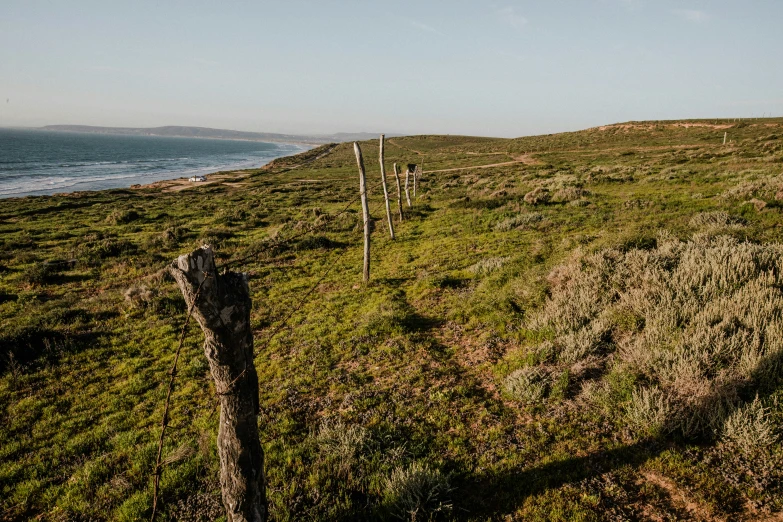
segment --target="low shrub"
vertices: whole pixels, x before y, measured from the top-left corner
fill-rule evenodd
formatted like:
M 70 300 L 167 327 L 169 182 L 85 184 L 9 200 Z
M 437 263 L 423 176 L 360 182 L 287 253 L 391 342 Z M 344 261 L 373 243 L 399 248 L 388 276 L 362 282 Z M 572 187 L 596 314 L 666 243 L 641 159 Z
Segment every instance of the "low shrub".
M 484 258 L 468 268 L 468 271 L 474 274 L 479 275 L 488 274 L 497 270 L 498 270 L 510 260 L 510 257 L 491 257 L 489 258 Z
M 700 213 L 693 216 L 690 221 L 690 225 L 693 227 L 708 229 L 736 229 L 746 226 L 746 222 L 743 218 L 734 217 L 723 211 L 713 211 Z
M 431 520 L 441 517 L 446 517 L 452 510 L 450 495 L 453 490 L 449 482 L 449 477 L 425 464 L 415 462 L 406 468 L 396 468 L 384 482 L 384 496 L 385 504 L 391 516 L 400 520 L 410 521 Z
M 555 191 L 552 197 L 552 201 L 556 203 L 566 203 L 580 200 L 589 194 L 589 192 L 579 187 L 571 186 L 566 186 Z
M 504 219 L 495 225 L 495 230 L 504 232 L 516 229 L 524 229 L 531 228 L 544 220 L 544 216 L 539 213 L 529 213 L 523 214 Z
M 533 206 L 548 203 L 551 199 L 551 195 L 548 189 L 543 187 L 538 187 L 524 195 L 524 202 L 528 204 Z
M 526 404 L 534 404 L 539 402 L 545 398 L 551 383 L 548 373 L 541 368 L 533 366 L 528 366 L 514 371 L 505 378 L 503 385 L 504 390 L 509 396 Z
M 335 461 L 339 472 L 344 475 L 349 471 L 351 466 L 359 459 L 368 441 L 368 433 L 364 427 L 354 425 L 348 426 L 341 421 L 330 422 L 326 421 L 321 424 L 316 439 L 321 453 L 328 458 Z
M 728 417 L 724 426 L 723 439 L 733 444 L 746 455 L 751 456 L 777 442 L 777 430 L 770 417 L 768 408 L 765 408 L 757 396 L 753 401 L 738 409 Z
M 127 289 L 124 294 L 125 302 L 134 308 L 144 308 L 151 302 L 154 296 L 153 292 L 145 285 L 140 285 L 138 286 L 133 286 Z
M 23 282 L 32 285 L 43 285 L 51 282 L 55 278 L 58 273 L 54 266 L 45 263 L 37 262 L 23 271 L 21 278 Z
M 649 436 L 657 436 L 666 430 L 669 418 L 672 413 L 672 408 L 668 397 L 658 387 L 654 386 L 649 388 L 643 388 L 633 391 L 631 399 L 626 405 L 626 417 L 629 424 L 636 432 Z
M 129 223 L 140 219 L 140 214 L 136 211 L 131 209 L 127 210 L 116 209 L 109 214 L 106 219 L 106 222 L 113 225 L 120 225 Z

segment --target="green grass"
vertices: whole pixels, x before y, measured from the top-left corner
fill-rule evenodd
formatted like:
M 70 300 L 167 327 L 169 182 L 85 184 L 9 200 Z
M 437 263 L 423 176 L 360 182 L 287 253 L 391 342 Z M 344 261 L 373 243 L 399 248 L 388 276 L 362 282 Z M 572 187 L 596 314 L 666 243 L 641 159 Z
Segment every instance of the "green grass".
M 636 376 L 614 369 L 607 375 L 608 390 L 598 407 L 582 407 L 568 369 L 554 375 L 548 400 L 528 405 L 504 392 L 504 380 L 514 372 L 552 357 L 540 349 L 555 333 L 530 328 L 527 320 L 547 301 L 551 269 L 582 253 L 652 247 L 662 229 L 684 240 L 705 229 L 696 214 L 719 211 L 744 225 L 723 232 L 753 242 L 782 242 L 781 207 L 770 187 L 783 180 L 783 119 L 691 127 L 653 122 L 510 140 L 448 136 L 416 136 L 386 140 L 387 165 L 424 162 L 425 171 L 509 162 L 526 153 L 534 161 L 424 175 L 416 201 L 390 241 L 384 220 L 376 142 L 361 143 L 369 178 L 373 218 L 372 281 L 362 286 L 359 203 L 325 227 L 279 249 L 266 248 L 270 239 L 291 237 L 341 210 L 358 192 L 356 164 L 350 144 L 323 147 L 300 158 L 284 158 L 233 184 L 219 183 L 174 193 L 140 189 L 0 200 L 0 520 L 140 520 L 150 517 L 153 469 L 167 379 L 185 312 L 178 290 L 161 269 L 178 256 L 208 240 L 222 263 L 258 250 L 259 256 L 244 268 L 250 275 L 261 410 L 259 428 L 265 452 L 271 512 L 275 520 L 340 520 L 393 516 L 414 486 L 401 484 L 408 475 L 439 488 L 440 516 L 447 519 L 588 520 L 688 516 L 677 495 L 644 477 L 663 474 L 704 511 L 734 519 L 783 509 L 775 468 L 749 475 L 754 465 L 741 455 L 728 459 L 722 441 L 663 436 L 642 439 L 629 430 L 620 413 L 631 398 Z M 161 480 L 165 516 L 182 520 L 209 520 L 221 512 L 215 444 L 218 417 L 212 381 L 201 348 L 201 332 L 193 325 L 182 354 L 163 456 L 173 456 Z M 523 196 L 538 188 L 583 188 L 582 204 L 557 199 L 531 207 Z M 270 340 L 272 332 L 331 264 L 336 266 L 280 333 Z M 773 382 L 762 393 L 780 430 L 782 386 Z M 335 424 L 363 435 L 327 443 L 323 431 Z M 624 332 L 644 328 L 633 315 L 613 319 Z M 768 459 L 779 464 L 782 451 L 778 441 Z M 755 197 L 768 203 L 761 211 L 746 202 Z M 732 142 L 722 146 L 724 131 Z

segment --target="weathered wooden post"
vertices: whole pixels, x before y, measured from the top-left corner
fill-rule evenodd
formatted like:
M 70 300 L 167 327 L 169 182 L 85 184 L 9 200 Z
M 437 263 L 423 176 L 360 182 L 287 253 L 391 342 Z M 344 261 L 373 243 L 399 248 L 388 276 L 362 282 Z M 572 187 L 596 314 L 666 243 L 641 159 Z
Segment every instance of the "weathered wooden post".
M 387 218 L 391 239 L 394 240 L 395 236 L 393 221 L 391 215 L 388 191 L 387 190 L 386 178 L 384 162 L 384 135 L 380 134 L 380 167 L 382 184 L 384 195 L 385 205 Z
M 723 145 L 726 145 L 727 137 L 727 132 L 724 133 Z
M 417 196 L 417 187 L 419 179 L 421 174 L 419 165 L 416 165 L 414 169 L 414 175 L 413 192 L 413 196 L 415 200 Z
M 410 166 L 406 169 L 405 176 L 405 181 L 404 188 L 408 207 L 409 207 L 413 206 L 411 204 L 409 186 L 409 180 L 411 172 L 410 170 Z
M 397 193 L 397 198 L 399 218 L 402 223 L 403 220 L 402 194 L 401 188 L 400 173 L 396 162 L 393 166 L 396 181 Z
M 363 280 L 365 283 L 369 281 L 370 273 L 370 218 L 366 190 L 365 170 L 361 151 L 358 143 L 354 141 L 354 148 L 360 175 L 360 192 L 364 225 L 364 251 Z
M 423 168 L 424 164 L 423 160 L 419 168 L 419 180 L 420 182 L 423 177 L 424 170 Z
M 228 522 L 265 522 L 267 518 L 263 453 L 258 434 L 257 417 L 259 409 L 259 396 L 258 380 L 253 357 L 253 336 L 250 321 L 251 304 L 247 274 L 231 272 L 217 274 L 211 246 L 205 245 L 191 253 L 180 256 L 169 268 L 205 337 L 204 348 L 221 406 L 217 443 L 220 465 L 220 484 Z

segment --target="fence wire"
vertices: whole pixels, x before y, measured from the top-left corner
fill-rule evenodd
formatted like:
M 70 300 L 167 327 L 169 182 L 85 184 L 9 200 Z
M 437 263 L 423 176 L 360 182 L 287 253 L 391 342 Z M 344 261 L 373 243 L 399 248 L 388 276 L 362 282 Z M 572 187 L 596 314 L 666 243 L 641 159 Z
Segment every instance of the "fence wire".
M 187 335 L 187 331 L 195 304 L 198 299 L 203 281 L 199 286 L 182 326 L 179 342 L 170 374 L 159 440 L 153 483 L 153 505 L 151 518 L 153 522 L 158 512 L 160 488 L 160 478 L 163 466 L 162 455 L 166 429 L 169 421 L 169 410 L 176 374 L 178 360 Z M 241 267 L 259 259 L 263 253 L 277 249 L 289 244 L 307 235 L 322 229 L 330 225 L 338 218 L 349 211 L 351 206 L 361 199 L 361 194 L 353 198 L 338 212 L 294 235 L 265 245 L 263 250 L 254 252 L 232 259 L 218 267 L 216 271 L 222 270 L 224 274 L 230 268 Z M 289 311 L 266 338 L 260 350 L 265 350 L 276 336 L 287 327 L 289 322 L 294 315 L 303 308 L 313 293 L 327 277 L 349 250 L 350 245 L 345 245 L 342 251 L 326 268 L 314 284 L 310 285 L 297 301 L 295 306 Z M 226 390 L 216 390 L 216 396 L 227 394 L 234 383 L 241 379 L 245 375 L 244 371 L 231 382 Z M 370 213 L 378 212 L 384 208 L 386 201 L 382 200 L 373 207 Z M 376 189 L 380 188 L 380 183 L 376 183 L 371 189 Z M 365 192 L 369 195 L 371 191 L 369 186 Z

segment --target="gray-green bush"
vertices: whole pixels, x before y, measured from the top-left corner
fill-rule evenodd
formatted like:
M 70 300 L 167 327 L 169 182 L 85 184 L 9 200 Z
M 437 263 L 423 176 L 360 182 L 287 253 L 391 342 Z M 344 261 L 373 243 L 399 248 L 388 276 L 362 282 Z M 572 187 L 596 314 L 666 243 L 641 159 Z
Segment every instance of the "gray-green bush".
M 450 497 L 452 490 L 448 477 L 438 470 L 415 461 L 411 466 L 396 468 L 386 480 L 384 486 L 384 496 L 387 508 L 392 517 L 402 520 L 411 521 L 432 520 L 450 513 L 452 509 L 452 503 Z
M 579 365 L 597 361 L 639 378 L 631 399 L 625 406 L 627 422 L 639 432 L 678 432 L 686 436 L 716 436 L 741 402 L 743 390 L 759 388 L 776 377 L 783 347 L 783 244 L 758 245 L 723 236 L 713 237 L 698 235 L 685 242 L 663 235 L 654 249 L 606 250 L 591 255 L 577 255 L 574 260 L 553 270 L 549 276 L 551 294 L 538 314 L 528 320 L 528 328 L 542 332 L 553 332 L 552 347 L 559 365 Z M 514 384 L 506 383 L 507 390 L 535 390 L 536 374 L 531 368 L 514 374 Z M 529 397 L 532 391 L 514 392 Z M 736 419 L 731 430 L 738 431 Z

